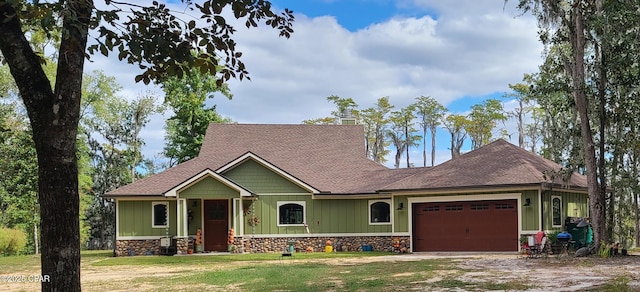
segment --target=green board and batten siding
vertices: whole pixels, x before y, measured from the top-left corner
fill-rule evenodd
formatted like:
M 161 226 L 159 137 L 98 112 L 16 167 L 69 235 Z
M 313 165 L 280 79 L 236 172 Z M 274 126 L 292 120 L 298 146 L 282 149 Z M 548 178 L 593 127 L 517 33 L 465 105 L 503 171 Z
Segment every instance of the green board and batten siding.
M 206 177 L 193 185 L 179 192 L 178 197 L 182 199 L 191 199 L 195 198 L 200 199 L 222 199 L 239 198 L 240 196 L 239 192 L 233 189 L 212 177 Z
M 123 236 L 127 237 L 134 236 L 163 236 L 167 234 L 166 228 L 152 228 L 152 202 L 168 202 L 161 200 L 154 200 L 136 201 L 120 200 L 118 203 L 118 214 L 119 218 L 118 225 L 118 236 Z M 168 209 L 169 213 L 169 235 L 176 235 L 176 201 L 168 201 L 169 203 Z
M 224 176 L 257 194 L 268 193 L 308 193 L 309 191 L 302 188 L 290 181 L 253 160 L 249 159 L 241 164 L 225 172 Z
M 388 233 L 392 231 L 392 224 L 380 225 L 373 225 L 369 224 L 368 199 L 348 200 L 313 200 L 310 195 L 261 195 L 256 203 L 254 210 L 256 216 L 260 217 L 260 223 L 255 228 L 255 234 L 306 234 L 306 230 L 304 226 L 278 226 L 278 202 L 305 202 L 306 216 L 306 222 L 311 234 L 326 233 Z M 244 230 L 246 234 L 252 234 L 254 229 L 245 222 Z
M 561 217 L 563 226 L 567 217 L 588 217 L 588 195 L 584 193 L 575 193 L 562 191 L 552 190 L 551 193 L 548 191 L 542 191 L 542 206 L 544 215 L 543 226 L 545 230 L 561 231 L 563 227 L 552 227 L 552 217 L 551 202 L 552 196 L 559 196 L 562 200 L 562 211 Z

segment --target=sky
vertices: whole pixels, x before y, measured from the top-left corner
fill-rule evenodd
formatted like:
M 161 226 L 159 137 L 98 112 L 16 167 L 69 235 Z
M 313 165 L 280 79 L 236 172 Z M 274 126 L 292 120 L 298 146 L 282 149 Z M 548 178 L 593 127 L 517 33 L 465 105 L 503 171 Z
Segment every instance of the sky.
M 413 103 L 418 96 L 431 96 L 447 107 L 450 112 L 465 114 L 471 106 L 488 98 L 499 98 L 508 90 L 508 85 L 522 81 L 523 74 L 537 72 L 543 48 L 538 39 L 535 19 L 527 15 L 523 16 L 515 9 L 516 1 L 490 0 L 303 0 L 273 0 L 275 10 L 291 9 L 295 14 L 294 31 L 290 39 L 279 37 L 277 31 L 264 26 L 248 29 L 240 23 L 234 36 L 251 77 L 250 81 L 233 80 L 228 83 L 234 98 L 230 101 L 219 95 L 209 102 L 216 105 L 219 113 L 239 123 L 301 124 L 302 120 L 329 116 L 334 106 L 325 99 L 331 95 L 354 99 L 361 109 L 372 107 L 378 98 L 388 96 L 391 103 L 399 109 Z M 108 75 L 114 76 L 124 89 L 120 94 L 133 97 L 150 89 L 162 98 L 163 94 L 160 88 L 134 83 L 134 77 L 139 73 L 136 66 L 119 62 L 114 57 L 107 59 L 95 55 L 84 71 L 101 69 Z M 145 156 L 152 157 L 162 152 L 166 114 L 155 116 L 141 134 L 146 144 L 144 151 Z M 439 129 L 436 164 L 450 159 L 448 147 L 450 139 L 445 129 Z M 417 166 L 422 165 L 422 148 L 413 148 L 410 161 Z M 516 131 L 512 121 L 503 125 L 511 133 Z M 505 101 L 505 109 L 513 108 L 514 104 Z

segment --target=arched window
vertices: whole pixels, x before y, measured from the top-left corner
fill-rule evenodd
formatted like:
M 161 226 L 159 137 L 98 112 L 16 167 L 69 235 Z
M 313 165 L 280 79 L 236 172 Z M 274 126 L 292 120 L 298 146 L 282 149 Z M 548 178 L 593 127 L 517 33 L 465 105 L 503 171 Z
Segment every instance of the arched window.
M 168 226 L 168 203 L 166 202 L 153 202 L 152 205 L 152 228 L 164 228 Z
M 302 201 L 298 202 L 278 202 L 278 225 L 303 225 L 305 222 L 305 202 Z
M 369 201 L 369 224 L 390 224 L 391 220 L 390 200 L 377 200 L 375 201 Z
M 552 196 L 552 223 L 553 227 L 558 227 L 562 226 L 562 202 L 561 197 L 557 196 Z

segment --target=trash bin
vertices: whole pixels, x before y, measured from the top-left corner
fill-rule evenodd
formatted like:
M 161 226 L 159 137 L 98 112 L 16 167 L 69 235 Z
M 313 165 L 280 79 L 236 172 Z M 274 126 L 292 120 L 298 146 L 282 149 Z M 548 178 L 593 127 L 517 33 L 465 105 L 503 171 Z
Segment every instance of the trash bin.
M 291 254 L 292 253 L 295 251 L 295 246 L 294 248 L 295 242 L 296 241 L 290 241 L 286 242 L 288 243 L 288 250 Z
M 584 218 L 574 217 L 569 217 L 566 221 L 566 231 L 571 234 L 572 239 L 575 241 L 574 247 L 576 250 L 582 247 L 587 246 L 593 242 L 593 235 L 590 224 L 588 223 L 588 219 Z

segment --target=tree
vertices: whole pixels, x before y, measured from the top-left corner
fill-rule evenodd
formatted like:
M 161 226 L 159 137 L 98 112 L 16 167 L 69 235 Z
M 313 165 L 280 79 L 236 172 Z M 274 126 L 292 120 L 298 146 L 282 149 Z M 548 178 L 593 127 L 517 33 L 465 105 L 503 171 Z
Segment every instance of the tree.
M 443 105 L 433 98 L 429 96 L 421 96 L 416 98 L 416 102 L 414 103 L 415 111 L 418 116 L 423 132 L 422 139 L 423 137 L 423 166 L 426 166 L 427 161 L 426 148 L 426 138 L 428 129 L 431 133 L 431 166 L 434 166 L 435 160 L 435 150 L 436 132 L 437 128 L 441 123 L 447 110 Z
M 455 158 L 461 155 L 461 149 L 463 145 L 467 135 L 466 129 L 468 128 L 468 124 L 469 122 L 465 116 L 457 114 L 450 114 L 445 117 L 443 123 L 449 132 L 451 136 L 451 145 L 450 149 L 451 153 L 451 159 Z
M 472 149 L 476 149 L 489 143 L 492 137 L 492 131 L 497 125 L 497 121 L 504 121 L 507 119 L 502 105 L 498 100 L 493 99 L 489 99 L 480 104 L 472 105 L 471 112 L 468 116 L 469 122 L 468 120 L 466 131 L 471 139 L 472 145 Z
M 165 95 L 165 104 L 174 114 L 167 121 L 165 127 L 166 131 L 164 153 L 170 160 L 170 166 L 196 157 L 200 150 L 209 123 L 231 123 L 230 119 L 221 117 L 216 111 L 216 106 L 206 107 L 206 101 L 213 97 L 215 93 L 219 93 L 231 100 L 232 96 L 226 84 L 218 85 L 215 76 L 204 74 L 192 69 L 189 75 L 181 78 L 171 77 L 161 82 Z
M 416 146 L 421 137 L 414 134 L 415 130 L 413 121 L 415 118 L 413 105 L 410 105 L 398 111 L 392 111 L 389 118 L 390 124 L 389 128 L 387 131 L 387 135 L 396 149 L 394 168 L 399 168 L 400 164 L 400 160 L 403 152 L 406 152 L 406 162 L 407 168 L 411 167 L 409 155 L 409 149 L 414 146 Z
M 366 152 L 371 159 L 379 163 L 384 163 L 386 160 L 385 156 L 390 152 L 386 147 L 390 144 L 385 138 L 389 121 L 388 116 L 394 106 L 389 103 L 389 97 L 382 97 L 378 99 L 375 107 L 368 108 L 360 112 L 360 117 L 365 128 L 365 140 Z
M 530 98 L 530 87 L 526 84 L 520 83 L 515 84 L 509 84 L 509 88 L 513 91 L 511 93 L 503 95 L 505 98 L 509 98 L 517 101 L 518 105 L 513 111 L 507 113 L 508 115 L 516 118 L 517 127 L 518 133 L 518 146 L 524 149 L 525 145 L 525 124 L 524 119 L 527 113 L 532 111 L 532 107 L 529 106 Z
M 317 124 L 326 125 L 337 124 L 341 124 L 340 120 L 347 117 L 355 117 L 359 116 L 359 111 L 357 110 L 358 104 L 351 98 L 341 98 L 335 95 L 331 95 L 326 98 L 328 102 L 329 101 L 334 103 L 337 109 L 331 112 L 332 116 L 328 117 L 320 118 L 305 120 L 302 122 L 305 124 Z
M 155 104 L 155 98 L 151 95 L 139 96 L 132 101 L 118 95 L 122 87 L 114 79 L 100 71 L 95 71 L 85 77 L 83 81 L 83 99 L 81 107 L 82 116 L 80 129 L 81 137 L 87 143 L 86 152 L 88 162 L 92 169 L 92 185 L 88 192 L 90 196 L 89 207 L 85 213 L 91 232 L 87 248 L 94 249 L 107 249 L 114 242 L 115 220 L 115 210 L 112 200 L 104 198 L 104 194 L 118 187 L 132 182 L 140 176 L 138 169 L 143 166 L 144 160 L 140 149 L 145 142 L 140 138 L 140 132 L 149 121 L 150 115 L 158 112 L 159 108 Z
M 246 78 L 248 73 L 244 64 L 239 60 L 241 53 L 237 51 L 232 35 L 235 30 L 221 15 L 223 8 L 230 6 L 234 17 L 245 19 L 246 27 L 257 26 L 259 21 L 280 31 L 280 35 L 288 37 L 292 31 L 293 14 L 287 10 L 281 15 L 274 13 L 269 2 L 232 0 L 222 1 L 209 0 L 201 4 L 185 3 L 189 8 L 195 7 L 202 22 L 182 20 L 163 4 L 155 2 L 149 6 L 113 1 L 107 1 L 116 8 L 109 10 L 95 9 L 92 1 L 68 0 L 49 3 L 22 1 L 0 1 L 0 51 L 12 74 L 28 113 L 38 160 L 38 195 L 40 204 L 42 244 L 41 270 L 43 275 L 49 275 L 52 281 L 42 283 L 42 290 L 80 291 L 79 223 L 78 164 L 76 153 L 76 137 L 80 113 L 83 67 L 87 54 L 100 53 L 108 55 L 110 51 L 117 50 L 119 59 L 136 65 L 144 71 L 135 79 L 147 83 L 169 76 L 183 76 L 192 66 L 211 74 L 220 73 L 220 83 L 233 77 Z M 53 38 L 60 39 L 56 84 L 52 87 L 42 67 L 42 59 L 29 42 L 27 24 L 37 24 Z M 94 45 L 86 49 L 90 28 L 95 28 L 99 33 Z M 223 55 L 224 69 L 218 72 L 218 55 Z M 55 27 L 60 27 L 60 33 L 56 34 Z
M 594 240 L 597 244 L 608 239 L 605 226 L 605 197 L 600 184 L 605 184 L 605 181 L 599 182 L 598 170 L 595 147 L 589 112 L 589 107 L 585 90 L 586 85 L 585 80 L 585 50 L 587 42 L 587 36 L 593 29 L 592 24 L 585 20 L 585 15 L 600 14 L 602 7 L 602 1 L 584 0 L 558 1 L 544 0 L 519 0 L 519 8 L 526 12 L 533 11 L 539 19 L 540 26 L 546 26 L 542 33 L 546 34 L 544 40 L 567 40 L 570 48 L 568 55 L 563 55 L 563 62 L 571 78 L 572 92 L 576 110 L 579 116 L 580 130 L 582 141 L 582 148 L 585 165 L 590 203 L 590 211 L 594 232 Z M 556 25 L 552 29 L 548 29 L 548 25 Z
M 17 112 L 17 105 L 10 103 L 0 103 L 0 177 L 3 177 L 0 181 L 0 227 L 17 228 L 29 235 L 25 252 L 37 252 L 39 220 L 37 193 L 37 178 L 34 174 L 37 170 L 37 161 L 35 155 L 35 150 L 27 123 L 26 118 Z

